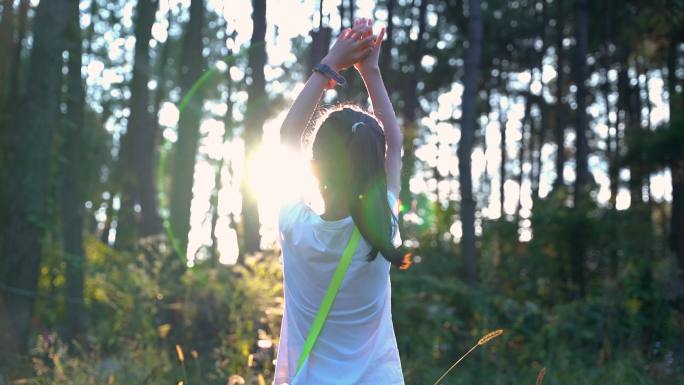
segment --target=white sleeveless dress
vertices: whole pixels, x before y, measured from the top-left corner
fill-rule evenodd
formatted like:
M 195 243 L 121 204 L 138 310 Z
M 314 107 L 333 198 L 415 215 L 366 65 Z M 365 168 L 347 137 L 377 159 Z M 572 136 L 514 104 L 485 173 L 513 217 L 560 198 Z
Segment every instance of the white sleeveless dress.
M 282 320 L 275 375 L 274 385 L 404 385 L 404 380 L 391 316 L 391 284 L 389 276 L 390 263 L 380 255 L 369 263 L 366 258 L 372 247 L 362 238 L 350 264 L 331 310 L 313 349 L 295 377 L 296 369 L 302 347 L 343 251 L 351 236 L 353 221 L 350 216 L 336 221 L 324 221 L 302 199 L 281 209 L 278 223 L 279 229 L 279 240 L 283 255 L 285 309 Z M 397 197 L 388 192 L 388 199 L 394 213 L 398 213 Z M 394 227 L 395 244 L 401 243 Z

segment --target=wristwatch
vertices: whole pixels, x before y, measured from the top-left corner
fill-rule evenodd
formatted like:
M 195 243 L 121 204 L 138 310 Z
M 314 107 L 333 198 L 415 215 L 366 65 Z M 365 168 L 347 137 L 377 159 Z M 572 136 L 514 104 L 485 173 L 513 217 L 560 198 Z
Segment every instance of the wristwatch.
M 313 68 L 313 72 L 318 72 L 337 83 L 337 84 L 344 85 L 346 84 L 346 79 L 341 75 L 329 66 L 323 63 L 320 63 Z

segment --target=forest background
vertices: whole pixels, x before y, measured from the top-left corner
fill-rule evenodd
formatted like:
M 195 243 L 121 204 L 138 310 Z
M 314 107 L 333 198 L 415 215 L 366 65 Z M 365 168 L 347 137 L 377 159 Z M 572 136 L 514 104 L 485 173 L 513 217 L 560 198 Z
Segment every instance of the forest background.
M 277 208 L 293 184 L 316 191 L 310 175 L 290 173 L 301 164 L 278 147 L 278 128 L 292 99 L 339 32 L 358 17 L 372 17 L 388 28 L 380 65 L 404 131 L 401 220 L 403 242 L 417 251 L 412 269 L 392 272 L 393 319 L 407 384 L 430 384 L 486 332 L 504 328 L 504 334 L 474 352 L 442 383 L 532 384 L 541 368 L 546 368 L 545 384 L 682 384 L 684 379 L 684 4 L 679 0 L 377 0 L 137 0 L 2 0 L 0 6 L 0 384 L 264 384 L 272 380 L 282 307 L 282 272 L 276 240 Z M 368 99 L 358 75 L 348 71 L 349 85 L 326 93 L 325 103 L 352 101 L 367 109 Z

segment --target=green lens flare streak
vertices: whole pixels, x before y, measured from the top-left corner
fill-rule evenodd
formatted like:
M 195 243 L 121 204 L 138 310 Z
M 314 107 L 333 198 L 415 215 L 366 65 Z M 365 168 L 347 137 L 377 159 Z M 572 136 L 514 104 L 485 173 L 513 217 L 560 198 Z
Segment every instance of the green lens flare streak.
M 168 139 L 165 138 L 160 150 L 160 159 L 157 172 L 157 179 L 158 195 L 163 223 L 164 228 L 174 250 L 181 260 L 187 261 L 187 256 L 174 232 L 170 222 L 170 218 L 167 197 L 164 180 L 169 153 L 172 149 L 173 145 Z M 193 85 L 177 106 L 179 113 L 179 117 L 178 121 L 180 121 L 180 116 L 184 111 L 192 97 L 196 95 L 198 91 L 208 83 L 215 75 L 219 73 L 219 69 L 215 67 L 205 71 Z M 221 60 L 227 65 L 226 72 L 233 65 L 237 58 L 245 55 L 253 48 L 257 48 L 265 43 L 260 43 L 241 49 L 236 55 L 230 54 L 226 56 Z

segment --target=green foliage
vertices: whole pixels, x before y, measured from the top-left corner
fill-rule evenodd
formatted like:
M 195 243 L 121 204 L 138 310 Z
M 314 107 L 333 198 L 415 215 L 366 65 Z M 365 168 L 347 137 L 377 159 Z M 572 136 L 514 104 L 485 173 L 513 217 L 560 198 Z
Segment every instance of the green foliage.
M 468 287 L 460 278 L 460 250 L 457 245 L 421 248 L 421 262 L 407 272 L 396 271 L 392 277 L 393 317 L 407 384 L 431 383 L 482 336 L 491 330 L 502 328 L 506 330 L 504 335 L 471 355 L 442 382 L 446 385 L 478 383 L 484 381 L 490 384 L 532 384 L 541 367 L 547 367 L 546 384 L 677 384 L 684 378 L 680 344 L 683 336 L 679 322 L 681 315 L 672 305 L 676 298 L 673 286 L 677 273 L 675 261 L 666 253 L 660 253 L 656 245 L 663 244 L 662 222 L 643 221 L 646 207 L 624 211 L 590 205 L 581 210 L 568 207 L 568 196 L 562 189 L 544 199 L 536 201 L 532 219 L 532 242 L 519 242 L 518 225 L 506 219 L 484 222 L 481 240 L 480 281 L 478 287 Z M 583 298 L 574 298 L 570 273 L 563 268 L 568 265 L 573 237 L 571 230 L 580 219 L 584 225 L 588 253 L 586 263 L 588 294 Z M 431 245 L 432 235 L 425 233 L 425 237 L 417 239 L 421 245 Z
M 282 309 L 282 271 L 276 255 L 269 253 L 247 256 L 243 264 L 231 266 L 212 266 L 208 261 L 201 261 L 178 278 L 176 273 L 181 262 L 172 252 L 164 237 L 141 238 L 136 252 L 118 252 L 90 236 L 86 242 L 87 267 L 85 289 L 88 332 L 72 345 L 62 343 L 57 333 L 63 312 L 64 300 L 61 296 L 42 296 L 36 316 L 44 321 L 30 357 L 32 370 L 30 376 L 25 370 L 14 374 L 15 378 L 27 378 L 37 384 L 128 384 L 132 383 L 167 384 L 182 380 L 186 383 L 223 384 L 230 375 L 238 375 L 256 381 L 257 375 L 272 376 Z M 41 290 L 48 292 L 62 289 L 64 271 L 58 266 L 44 266 Z M 184 362 L 179 361 L 176 345 L 184 351 Z M 0 366 L 0 373 L 7 369 Z
M 653 131 L 638 131 L 634 134 L 634 138 L 629 144 L 629 150 L 625 158 L 625 163 L 633 163 L 644 162 L 653 169 L 663 168 L 668 167 L 676 162 L 680 162 L 684 161 L 684 114 L 680 113 L 674 113 L 671 121 L 657 128 Z

